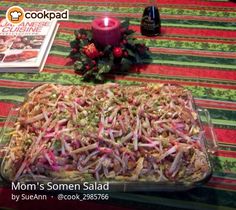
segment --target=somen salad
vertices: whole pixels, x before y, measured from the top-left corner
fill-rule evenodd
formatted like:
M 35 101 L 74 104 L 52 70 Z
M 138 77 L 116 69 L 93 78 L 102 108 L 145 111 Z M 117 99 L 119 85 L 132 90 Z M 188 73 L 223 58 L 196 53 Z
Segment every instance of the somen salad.
M 197 113 L 194 108 L 191 93 L 184 88 L 174 85 L 163 85 L 159 84 L 138 86 L 123 86 L 116 84 L 109 84 L 89 86 L 67 86 L 51 84 L 45 84 L 37 87 L 29 93 L 27 98 L 19 110 L 19 114 L 14 126 L 14 130 L 9 133 L 11 141 L 2 166 L 2 170 L 9 179 L 14 181 L 29 177 L 34 180 L 46 178 L 52 180 L 75 180 L 79 181 L 92 180 L 101 181 L 105 180 L 126 181 L 145 181 L 164 182 L 187 181 L 197 181 L 202 179 L 209 169 L 209 164 L 202 143 L 204 134 L 200 127 Z

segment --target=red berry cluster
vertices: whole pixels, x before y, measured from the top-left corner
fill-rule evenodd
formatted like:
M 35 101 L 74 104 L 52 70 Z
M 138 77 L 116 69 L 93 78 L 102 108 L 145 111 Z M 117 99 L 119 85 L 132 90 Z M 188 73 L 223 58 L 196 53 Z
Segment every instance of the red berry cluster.
M 114 47 L 113 50 L 113 55 L 115 58 L 119 58 L 122 57 L 123 53 L 122 48 L 120 47 Z
M 83 40 L 87 39 L 87 36 L 85 34 L 81 34 L 79 33 L 76 37 L 77 41 L 78 40 L 82 39 Z
M 116 68 L 115 67 L 118 63 L 120 71 L 127 71 L 131 65 L 136 63 L 143 59 L 147 54 L 148 48 L 143 44 L 137 42 L 134 37 L 130 35 L 135 32 L 126 28 L 122 32 L 122 38 L 119 45 L 114 47 L 110 46 L 102 47 L 95 44 L 93 39 L 91 30 L 80 29 L 75 32 L 75 39 L 71 43 L 72 50 L 71 51 L 70 56 L 73 61 L 75 61 L 74 65 L 75 70 L 82 73 L 83 77 L 87 79 L 93 78 L 95 80 L 103 81 L 103 75 Z

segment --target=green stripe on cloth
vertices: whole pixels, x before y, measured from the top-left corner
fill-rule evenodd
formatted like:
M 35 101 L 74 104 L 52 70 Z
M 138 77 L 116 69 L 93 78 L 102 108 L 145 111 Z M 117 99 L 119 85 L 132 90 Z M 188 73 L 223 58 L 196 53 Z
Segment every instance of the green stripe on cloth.
M 232 151 L 236 152 L 236 148 L 235 145 L 226 144 L 218 143 L 218 149 L 221 150 Z
M 167 48 L 167 49 L 171 48 L 175 49 L 175 48 L 179 49 L 198 50 L 202 50 L 212 52 L 218 52 L 216 51 L 223 52 L 232 52 L 233 56 L 236 51 L 236 44 L 216 43 L 207 42 L 207 40 L 204 42 L 188 41 L 187 39 L 184 41 L 169 40 L 147 39 L 137 38 L 142 42 L 144 42 L 147 46 L 157 48 Z M 59 32 L 56 36 L 56 40 L 63 40 L 67 42 L 72 41 L 74 38 L 74 34 L 68 34 L 61 32 Z M 211 38 L 214 40 L 216 39 Z M 77 29 L 72 29 L 75 30 Z
M 20 5 L 24 8 L 43 9 L 61 10 L 68 9 L 69 11 L 94 12 L 94 11 L 99 12 L 106 12 L 125 13 L 141 13 L 143 12 L 143 8 L 142 7 L 138 8 L 134 7 L 119 7 L 95 6 L 82 6 L 72 5 L 54 4 L 35 4 L 25 3 L 21 2 Z M 8 7 L 12 6 L 17 5 L 19 4 L 15 2 L 1 2 L 1 5 L 4 6 Z
M 159 54 L 152 57 L 152 63 L 157 64 L 168 64 L 184 66 L 201 67 L 208 67 L 226 69 L 231 69 L 236 70 L 236 59 L 232 59 L 214 58 L 208 58 L 192 56 L 178 55 L 173 55 L 163 54 Z M 150 63 L 150 61 L 149 60 L 145 60 L 144 63 Z M 219 63 L 218 61 L 220 60 L 224 62 L 225 63 Z
M 228 64 L 226 59 L 225 62 L 226 64 L 216 63 L 218 59 L 216 58 L 210 59 L 212 58 L 206 58 L 202 57 L 175 55 L 159 54 L 158 56 L 157 54 L 155 58 L 153 55 L 152 59 L 152 63 L 155 64 L 164 64 L 177 66 L 196 67 L 204 67 L 224 69 L 236 70 L 236 64 L 235 66 L 236 60 L 236 59 L 231 59 L 232 64 Z M 61 56 L 65 56 L 69 54 L 67 52 L 53 51 L 54 50 L 50 51 L 50 55 Z M 143 64 L 149 64 L 150 62 L 149 58 L 148 60 L 144 60 Z M 224 60 L 222 57 L 221 59 L 218 60 Z M 161 59 L 161 58 L 165 58 L 166 59 Z M 169 61 L 168 59 L 169 57 Z M 205 64 L 204 62 L 205 60 Z
M 5 122 L 6 118 L 7 117 L 0 117 L 0 122 Z
M 206 42 L 210 44 L 213 43 L 213 44 L 219 42 L 219 45 L 224 45 L 226 44 L 222 42 L 224 41 L 227 43 L 231 42 L 235 43 L 236 37 L 228 37 L 212 36 L 208 36 L 206 35 L 202 36 L 198 34 L 189 34 L 189 35 L 184 33 L 182 34 L 171 34 L 168 33 L 160 39 L 157 38 L 156 40 L 159 41 L 165 40 L 165 38 L 167 42 L 170 41 L 176 41 L 175 38 L 179 39 L 179 38 L 183 39 L 184 37 L 189 43 L 188 39 L 193 40 L 191 39 L 195 39 L 199 40 L 195 43 L 199 42 L 201 43 Z M 69 41 L 74 38 L 73 33 L 76 28 L 71 28 L 64 25 L 62 26 L 61 27 L 61 31 L 57 34 L 63 34 L 68 35 L 72 38 L 66 41 Z M 135 34 L 136 38 L 139 37 L 137 38 L 144 40 L 142 41 L 149 40 L 146 38 L 141 38 L 141 33 L 138 31 L 136 31 Z M 228 46 L 232 46 L 234 49 L 235 44 L 231 44 Z M 150 41 L 155 40 L 155 39 L 150 39 Z M 178 40 L 177 42 L 183 42 L 179 40 Z M 193 45 L 195 42 L 192 41 Z M 173 40 L 170 39 L 173 38 Z M 214 50 L 214 49 L 215 48 L 211 49 Z M 190 46 L 191 48 L 191 45 Z
M 163 18 L 161 23 L 162 23 L 163 26 L 180 26 L 185 27 L 204 28 L 206 27 L 211 28 L 222 29 L 226 30 L 227 29 L 236 30 L 236 24 L 234 21 L 230 22 L 230 21 L 225 22 L 221 21 L 220 22 L 204 20 L 196 20 L 192 19 L 186 20 L 183 15 L 183 17 L 179 19 L 173 19 Z M 91 22 L 96 16 L 96 14 L 93 15 L 89 14 L 88 16 L 80 15 L 70 15 L 70 21 L 81 22 Z M 131 17 L 125 17 L 125 19 L 129 20 L 130 23 L 134 25 L 138 25 L 141 23 L 140 22 L 139 18 Z M 123 19 L 122 17 L 119 18 Z
M 118 74 L 117 72 L 117 75 L 120 75 L 125 76 L 125 75 L 129 76 L 133 76 L 137 78 L 144 78 L 157 79 L 168 80 L 169 82 L 174 81 L 183 81 L 202 82 L 218 84 L 231 85 L 236 85 L 236 82 L 232 80 L 233 81 L 217 79 L 205 78 L 201 78 L 181 76 L 171 76 L 167 75 L 151 74 L 146 74 L 145 72 L 141 74 L 137 73 L 126 73 Z M 67 66 L 63 68 L 62 67 L 58 65 L 48 64 L 49 65 L 45 65 L 46 70 L 47 69 L 50 69 L 50 72 L 53 73 L 53 70 L 59 71 L 60 70 L 65 72 L 63 73 L 73 73 L 74 71 L 73 66 Z
M 218 88 L 202 87 L 196 86 L 194 87 L 187 87 L 187 89 L 189 89 L 196 98 L 209 98 L 217 100 L 235 101 L 236 101 L 236 90 L 226 90 Z
M 0 95 L 0 100 L 5 101 L 17 102 L 21 102 L 25 100 L 23 99 L 26 97 L 23 96 L 9 95 L 8 96 L 4 95 L 6 96 Z
M 234 18 L 236 17 L 236 13 L 235 12 L 225 11 L 213 11 L 209 9 L 201 10 L 188 9 L 170 8 L 161 8 L 160 10 L 161 14 L 170 15 L 181 15 L 184 19 L 184 16 L 191 16 L 214 17 Z
M 52 74 L 44 73 L 45 72 L 38 74 L 11 73 L 4 73 L 0 74 L 0 79 L 8 80 L 13 81 L 19 81 L 38 82 L 36 83 L 43 82 L 53 82 L 65 84 L 83 84 L 83 80 L 82 82 L 80 75 L 67 74 L 59 73 L 55 74 L 51 73 Z M 194 97 L 199 98 L 205 98 L 219 100 L 232 101 L 236 101 L 236 90 L 232 90 L 220 88 L 212 88 L 197 86 L 184 86 L 192 92 Z M 120 83 L 133 84 L 137 83 L 138 82 L 126 81 L 119 81 Z
M 225 23 L 225 25 L 218 25 L 220 24 L 215 25 L 211 25 L 210 22 L 203 22 L 201 23 L 206 23 L 204 24 L 196 23 L 196 21 L 192 21 L 192 24 L 186 23 L 186 24 L 179 22 L 172 23 L 174 21 L 162 20 L 162 26 L 185 28 L 196 28 L 209 29 L 226 30 L 236 30 L 236 28 L 234 25 L 234 24 Z M 77 16 L 73 18 L 70 18 L 70 21 L 75 22 L 85 23 L 89 23 L 95 18 L 91 17 L 87 18 L 79 19 L 79 16 Z M 135 25 L 140 25 L 140 20 L 132 19 L 129 20 L 130 24 Z
M 141 5 L 140 8 L 129 6 L 131 7 L 123 7 L 118 5 L 120 4 L 117 4 L 117 6 L 112 5 L 106 6 L 86 6 L 74 5 L 52 4 L 30 4 L 21 2 L 21 6 L 24 8 L 45 9 L 45 8 L 52 9 L 56 9 L 60 10 L 67 9 L 71 11 L 90 12 L 101 12 L 105 11 L 105 12 L 126 13 L 141 13 L 143 12 L 143 8 Z M 235 12 L 227 11 L 229 10 L 223 11 L 212 11 L 211 9 L 199 10 L 190 9 L 174 8 L 167 8 L 165 6 L 160 8 L 160 12 L 161 14 L 170 15 L 187 15 L 196 16 L 217 17 L 225 17 L 232 18 L 236 17 L 236 16 Z M 18 2 L 6 2 L 2 1 L 1 4 L 2 6 L 9 7 L 14 5 L 18 5 Z
M 234 179 L 236 178 L 235 173 L 223 172 L 219 170 L 220 171 L 214 171 L 213 175 L 214 173 L 214 176 L 221 177 L 225 178 Z
M 236 30 L 236 29 L 234 26 L 230 26 L 226 27 L 224 26 L 220 26 L 204 25 L 198 25 L 194 24 L 196 25 L 182 24 L 178 24 L 168 23 L 164 23 L 163 26 L 173 27 L 186 28 L 195 28 L 210 29 L 225 30 Z
M 225 157 L 220 156 L 212 158 L 213 167 L 216 172 L 224 172 L 233 174 L 233 177 L 236 178 L 236 162 L 235 158 Z
M 43 82 L 41 83 L 48 82 L 52 82 L 66 84 L 78 84 L 78 85 L 83 83 L 80 76 L 79 75 L 63 74 L 64 73 L 58 74 L 50 74 L 42 72 L 42 73 L 31 74 L 17 73 L 4 73 L 0 74 L 0 79 L 15 81 L 19 81 L 38 82 L 36 83 Z
M 124 75 L 137 77 L 138 78 L 146 78 L 168 80 L 173 80 L 180 81 L 178 80 L 185 81 L 191 81 L 202 82 L 218 84 L 232 85 L 236 85 L 236 81 L 232 80 L 233 81 L 219 79 L 205 78 L 201 78 L 182 76 L 173 76 L 167 75 L 153 74 L 155 73 L 149 74 L 148 74 L 144 72 L 142 73 L 122 73 L 118 74 L 117 72 L 117 75 L 121 75 L 124 76 Z M 59 65 L 49 64 L 44 66 L 47 69 L 51 69 L 51 73 L 53 73 L 53 69 L 54 70 L 60 71 L 59 70 L 69 73 L 73 73 L 74 72 L 73 65 L 71 66 L 66 66 L 62 67 Z M 204 69 L 203 70 L 204 72 Z
M 204 67 L 208 66 L 209 67 L 222 68 L 235 69 L 236 71 L 236 59 L 228 58 L 221 58 L 215 57 L 217 58 L 207 57 L 196 56 L 186 55 L 181 55 L 181 53 L 173 55 L 169 54 L 158 53 L 158 49 L 157 47 L 157 52 L 151 54 L 151 58 L 153 63 L 173 64 L 182 65 L 184 64 L 190 66 L 199 66 Z M 67 47 L 56 45 L 57 46 L 53 46 L 50 52 L 51 55 L 55 55 L 68 56 L 71 49 Z M 150 59 L 143 61 L 146 63 L 150 63 Z
M 208 111 L 209 111 L 212 118 L 216 119 L 220 119 L 234 121 L 236 126 L 236 111 L 227 110 L 223 110 L 223 108 L 221 109 L 208 109 Z
M 26 94 L 28 90 L 24 88 L 17 88 L 17 89 L 5 87 L 0 87 L 0 95 L 6 95 L 4 96 L 10 95 L 21 96 L 25 96 L 25 94 Z
M 127 75 L 134 76 L 138 78 L 140 77 L 151 78 L 159 78 L 165 80 L 173 80 L 190 81 L 203 82 L 210 83 L 219 84 L 236 85 L 236 81 L 223 80 L 219 79 L 203 78 L 190 77 L 182 76 L 183 75 L 179 76 L 162 75 L 156 74 L 146 74 L 145 72 L 141 74 L 137 73 L 125 73 L 119 75 Z M 53 65 L 49 65 L 48 67 L 50 66 L 54 68 L 58 68 L 58 66 Z
M 215 68 L 224 69 L 236 70 L 236 59 L 216 58 L 195 56 L 185 55 L 176 55 L 156 53 L 154 55 L 153 53 L 151 59 L 153 64 L 169 64 L 179 66 L 203 67 Z M 50 55 L 61 56 L 65 57 L 69 55 L 70 50 L 68 47 L 58 46 L 54 46 L 50 52 Z M 150 59 L 146 60 L 144 60 L 143 63 L 148 64 L 150 63 Z M 57 48 L 63 49 L 62 51 Z
M 214 124 L 214 128 L 218 128 L 229 129 L 236 129 L 236 127 L 234 126 L 228 125 Z
M 222 125 L 231 126 L 235 127 L 236 130 L 236 121 L 234 120 L 232 121 L 228 120 L 216 119 L 212 119 L 212 123 L 215 124 Z
M 185 28 L 196 28 L 209 29 L 228 30 L 236 30 L 236 24 L 233 22 L 215 22 L 207 21 L 187 20 L 177 20 L 167 19 L 163 19 L 162 22 L 162 26 L 176 27 Z M 70 15 L 70 21 L 73 22 L 85 23 L 89 23 L 96 17 L 94 16 L 88 15 L 90 16 L 73 15 Z M 132 25 L 138 25 L 140 24 L 140 20 L 138 20 L 135 18 L 127 18 Z M 0 14 L 1 18 L 5 16 L 5 12 L 3 10 Z

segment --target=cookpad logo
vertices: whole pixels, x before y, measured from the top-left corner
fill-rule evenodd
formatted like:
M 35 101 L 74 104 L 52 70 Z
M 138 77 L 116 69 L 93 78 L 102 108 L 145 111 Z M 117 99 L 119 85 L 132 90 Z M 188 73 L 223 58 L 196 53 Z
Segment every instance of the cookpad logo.
M 69 18 L 69 10 L 59 11 L 50 11 L 43 9 L 45 10 L 35 11 L 24 11 L 23 8 L 22 8 L 18 6 L 13 6 L 9 8 L 6 13 L 6 17 L 7 21 L 13 24 L 20 24 L 24 19 L 35 20 L 43 19 L 54 20 L 54 19 L 61 20 L 68 20 Z
M 24 10 L 20 7 L 16 6 L 13 6 L 9 8 L 6 13 L 6 18 L 10 23 L 15 24 L 20 24 L 24 19 L 24 14 L 25 14 Z

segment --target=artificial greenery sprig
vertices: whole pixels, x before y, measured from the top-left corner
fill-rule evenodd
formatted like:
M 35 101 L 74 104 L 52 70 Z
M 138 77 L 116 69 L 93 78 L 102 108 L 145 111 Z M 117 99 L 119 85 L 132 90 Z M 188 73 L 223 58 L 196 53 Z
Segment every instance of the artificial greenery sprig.
M 81 73 L 85 80 L 104 81 L 104 75 L 113 70 L 123 72 L 128 71 L 130 67 L 134 64 L 138 63 L 142 63 L 144 59 L 150 58 L 150 52 L 148 48 L 141 41 L 137 39 L 133 36 L 135 32 L 132 30 L 128 30 L 127 23 L 123 23 L 122 32 L 120 42 L 117 46 L 106 45 L 108 46 L 103 47 L 96 44 L 93 39 L 91 30 L 81 29 L 74 31 L 75 39 L 69 43 L 72 49 L 69 56 L 74 62 L 74 67 L 75 71 Z M 123 26 L 126 25 L 126 27 Z

